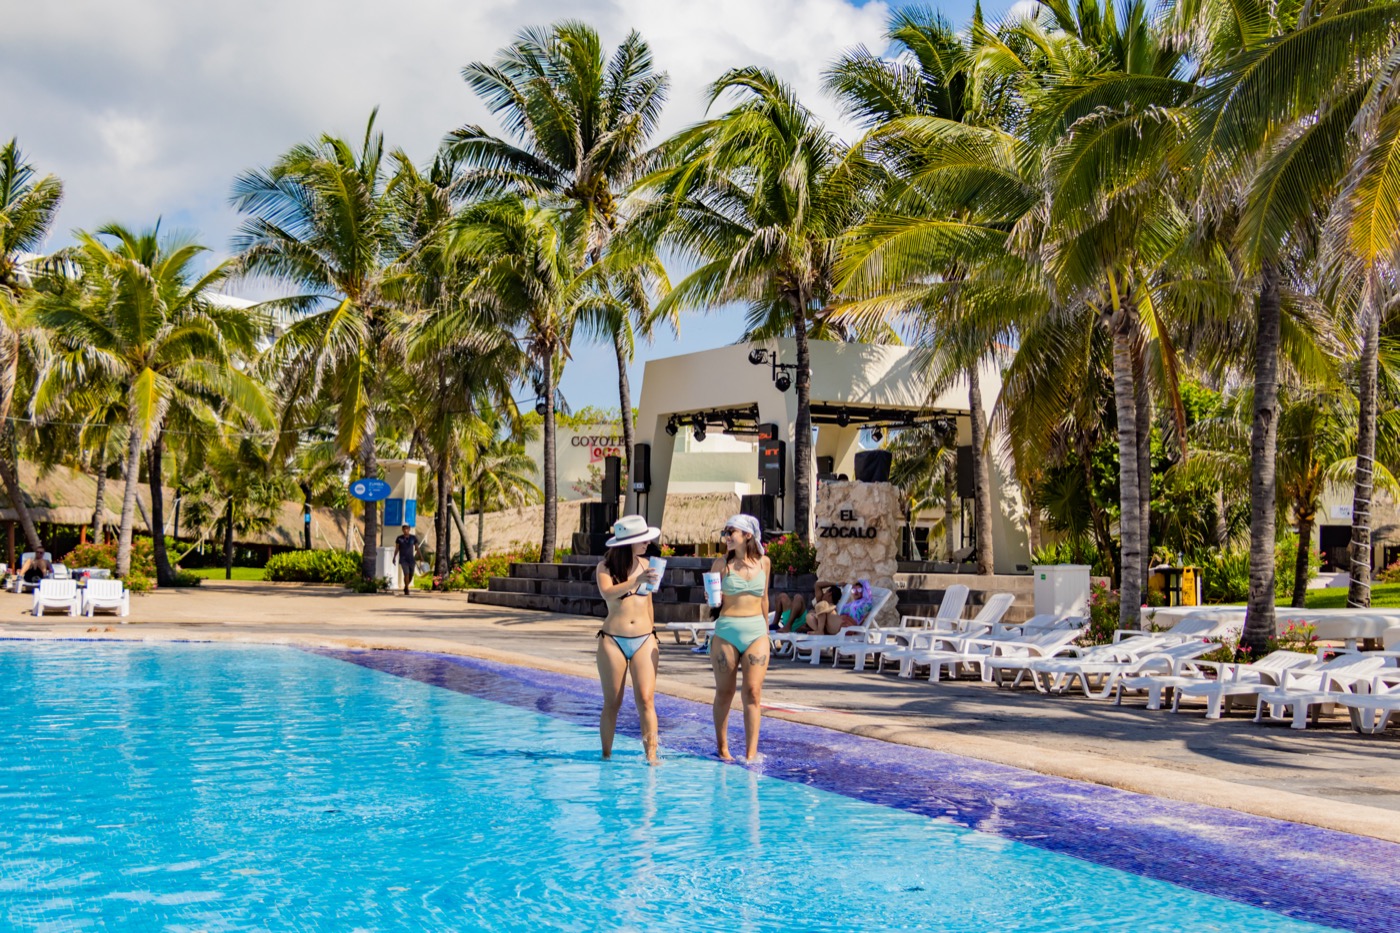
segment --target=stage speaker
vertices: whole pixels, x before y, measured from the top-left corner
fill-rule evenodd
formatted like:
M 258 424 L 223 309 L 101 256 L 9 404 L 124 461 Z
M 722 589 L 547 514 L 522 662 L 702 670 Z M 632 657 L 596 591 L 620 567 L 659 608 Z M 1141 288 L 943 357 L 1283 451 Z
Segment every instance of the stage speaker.
M 786 443 L 781 440 L 772 439 L 759 441 L 759 475 L 764 495 L 780 497 L 785 496 Z
M 605 543 L 610 535 L 609 533 L 579 533 L 572 534 L 572 553 L 579 555 L 590 555 L 601 556 L 607 551 Z
M 618 508 L 616 500 L 600 502 L 586 502 L 580 503 L 580 532 L 585 535 L 608 534 L 618 517 Z
M 778 429 L 776 423 L 759 423 L 756 426 L 760 443 L 764 441 L 776 440 L 778 436 Z
M 650 457 L 651 443 L 636 443 L 633 449 L 631 465 L 632 471 L 632 491 L 642 493 L 649 492 L 651 486 Z
M 956 447 L 956 483 L 958 498 L 963 499 L 975 499 L 975 485 L 972 447 L 968 445 Z
M 614 502 L 621 496 L 621 458 L 617 456 L 605 456 L 604 461 L 604 468 L 600 498 L 606 502 Z
M 820 456 L 816 458 L 816 469 L 818 474 L 835 474 L 834 465 L 835 461 L 833 456 Z
M 859 452 L 855 455 L 855 479 L 860 482 L 889 482 L 892 454 L 887 450 L 871 450 Z
M 759 522 L 760 528 L 767 532 L 780 529 L 776 507 L 776 499 L 774 495 L 761 494 L 759 495 L 747 495 L 741 496 L 740 509 L 742 513 L 753 515 Z

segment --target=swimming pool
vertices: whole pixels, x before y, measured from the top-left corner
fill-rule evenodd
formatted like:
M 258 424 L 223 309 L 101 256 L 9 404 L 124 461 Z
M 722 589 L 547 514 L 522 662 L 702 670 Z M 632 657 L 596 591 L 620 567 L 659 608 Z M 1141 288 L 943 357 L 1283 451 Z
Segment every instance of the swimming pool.
M 1190 807 L 778 721 L 765 725 L 766 761 L 755 771 L 693 755 L 709 746 L 708 708 L 661 697 L 663 767 L 646 768 L 635 736 L 621 736 L 613 764 L 596 760 L 596 684 L 460 658 L 393 652 L 310 652 L 270 647 L 7 642 L 0 649 L 0 929 L 644 930 L 703 929 L 1162 930 L 1283 931 L 1400 929 L 1398 846 L 1201 807 Z

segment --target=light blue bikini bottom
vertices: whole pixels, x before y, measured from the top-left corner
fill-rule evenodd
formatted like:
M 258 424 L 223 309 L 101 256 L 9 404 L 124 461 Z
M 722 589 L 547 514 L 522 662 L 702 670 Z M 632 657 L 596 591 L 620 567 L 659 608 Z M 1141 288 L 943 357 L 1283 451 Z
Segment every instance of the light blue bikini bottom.
M 741 617 L 720 616 L 715 622 L 714 637 L 730 643 L 742 654 L 756 641 L 768 636 L 767 620 L 763 616 Z
M 623 654 L 625 659 L 629 662 L 645 643 L 655 635 L 654 631 L 641 636 L 617 636 L 599 630 L 598 635 L 599 639 L 603 637 L 611 638 Z

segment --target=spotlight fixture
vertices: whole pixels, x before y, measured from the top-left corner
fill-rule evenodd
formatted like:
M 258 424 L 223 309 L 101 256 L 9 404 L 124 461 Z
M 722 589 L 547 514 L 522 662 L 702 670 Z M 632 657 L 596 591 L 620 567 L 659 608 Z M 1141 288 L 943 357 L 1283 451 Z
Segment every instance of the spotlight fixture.
M 698 442 L 703 442 L 706 437 L 706 429 L 704 423 L 693 427 L 693 437 Z
M 726 413 L 723 418 L 724 429 L 726 433 L 734 433 L 736 422 L 733 413 Z
M 666 435 L 673 437 L 677 435 L 679 429 L 676 418 L 673 415 L 668 421 L 665 427 Z
M 775 387 L 781 392 L 785 392 L 792 386 L 792 378 L 788 372 L 784 371 L 779 373 L 774 382 Z
M 883 440 L 884 434 L 883 429 L 877 426 L 872 430 L 871 434 L 872 440 L 878 443 Z
M 748 356 L 749 362 L 753 365 L 762 365 L 768 361 L 767 358 L 768 350 L 756 347 L 750 350 Z
M 850 425 L 850 416 L 846 409 L 842 408 L 838 414 L 836 420 L 837 425 L 844 428 Z
M 760 366 L 766 364 L 770 365 L 772 378 L 777 389 L 781 392 L 786 392 L 792 385 L 792 372 L 796 370 L 796 365 L 780 363 L 776 351 L 770 351 L 764 348 L 755 347 L 749 351 L 748 360 L 753 365 Z
M 691 423 L 694 429 L 702 432 L 706 427 L 707 421 L 704 415 L 697 412 L 691 418 Z
M 534 407 L 537 414 L 542 417 L 546 415 L 547 408 L 545 400 L 542 398 L 537 400 Z

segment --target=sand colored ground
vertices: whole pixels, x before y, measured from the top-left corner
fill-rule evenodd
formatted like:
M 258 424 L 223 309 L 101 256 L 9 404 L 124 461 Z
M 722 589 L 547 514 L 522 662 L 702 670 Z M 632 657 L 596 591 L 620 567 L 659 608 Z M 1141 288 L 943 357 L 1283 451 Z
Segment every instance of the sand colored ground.
M 1205 721 L 1202 708 L 1188 713 L 1148 712 L 1139 700 L 1117 708 L 1109 702 L 1005 690 L 973 683 L 937 684 L 777 660 L 770 671 L 764 696 L 770 714 L 905 744 L 917 745 L 1076 779 L 1400 841 L 1400 729 L 1377 737 L 1357 735 L 1340 716 L 1301 733 L 1280 725 L 1254 725 L 1243 710 L 1221 721 Z M 29 598 L 0 592 L 0 637 L 228 640 L 409 649 L 458 653 L 593 677 L 598 620 L 470 605 L 462 594 L 355 595 L 338 588 L 217 581 L 197 588 L 134 598 L 128 625 L 109 615 L 92 620 L 53 615 L 38 620 L 28 615 Z M 667 638 L 663 638 L 661 692 L 709 703 L 712 681 L 707 659 Z

